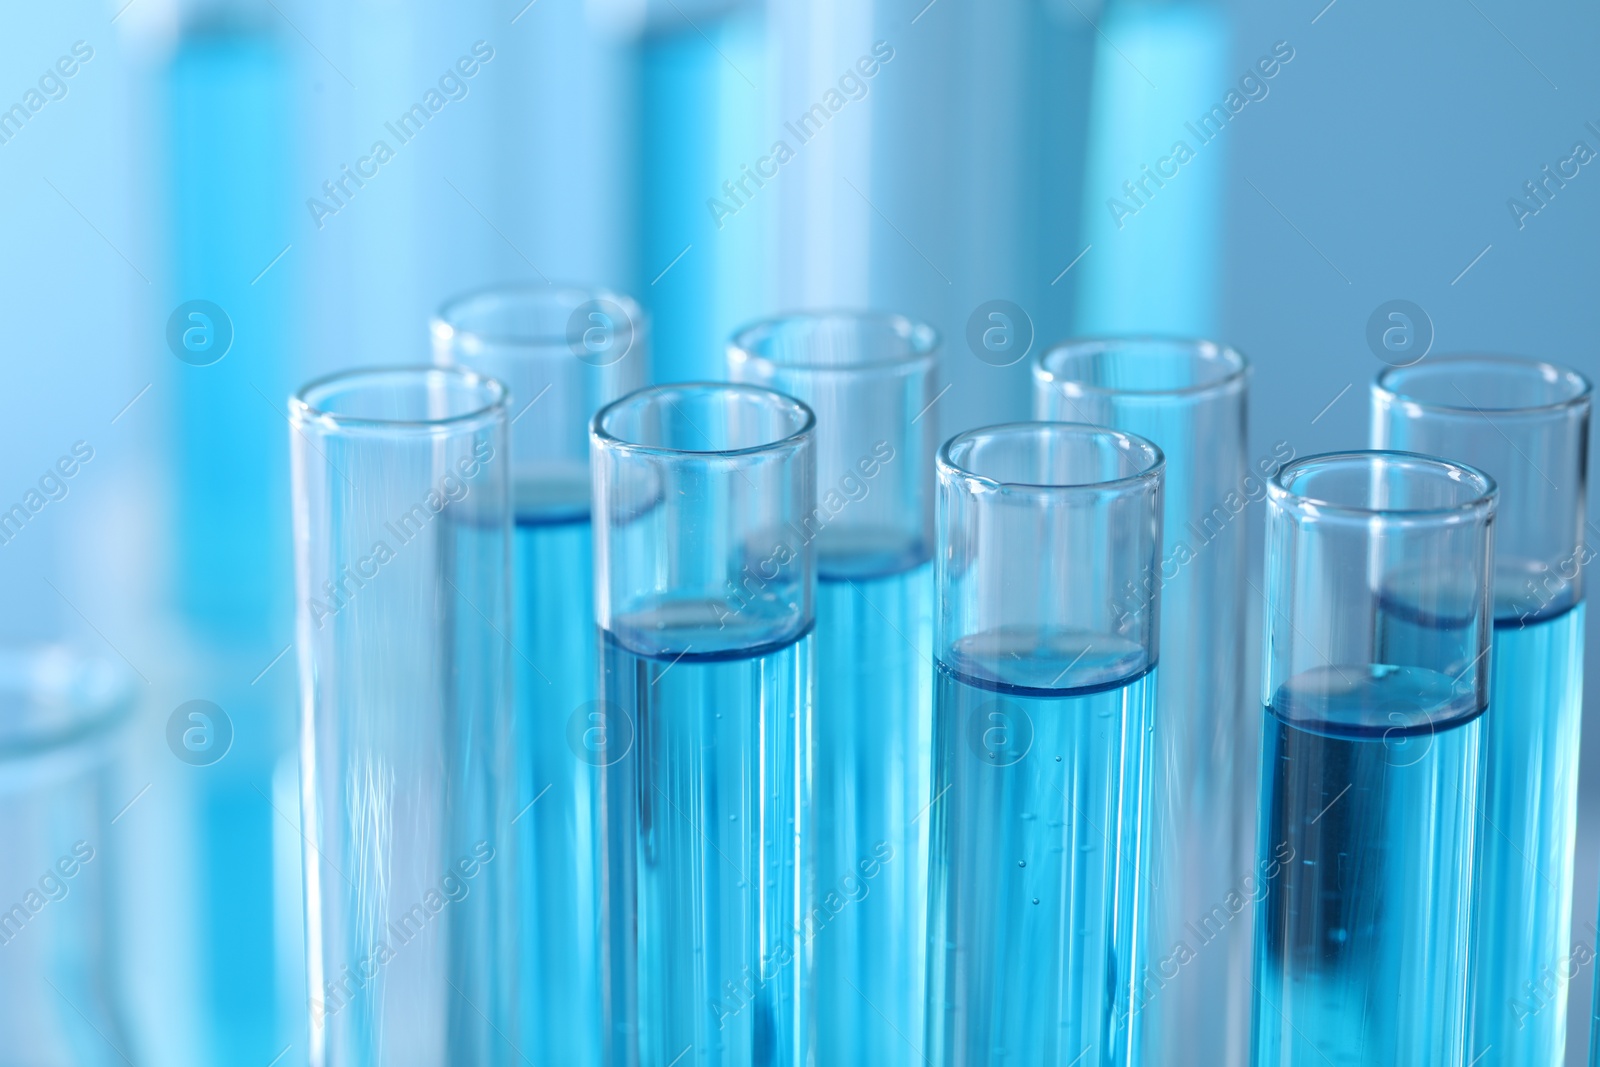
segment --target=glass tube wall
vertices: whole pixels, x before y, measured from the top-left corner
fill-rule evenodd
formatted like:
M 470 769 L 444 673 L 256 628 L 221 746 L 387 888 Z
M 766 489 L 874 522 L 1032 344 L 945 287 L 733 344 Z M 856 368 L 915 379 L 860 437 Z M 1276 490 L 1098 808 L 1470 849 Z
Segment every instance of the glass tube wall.
M 990 1062 L 1128 1064 L 1128 1015 L 1137 967 L 1135 941 L 1143 786 L 1158 649 L 1159 590 L 1155 580 L 1161 533 L 1162 453 L 1145 439 L 1097 427 L 1058 423 L 1023 423 L 972 431 L 949 440 L 938 455 L 935 751 L 930 862 L 927 1060 L 936 1067 Z M 1116 595 L 1128 583 L 1152 593 L 1123 612 Z
M 1249 504 L 1264 497 L 1266 478 L 1293 453 L 1285 445 L 1251 465 L 1246 456 L 1246 360 L 1237 351 L 1208 341 L 1131 338 L 1072 340 L 1043 352 L 1033 368 L 1034 411 L 1037 418 L 1103 425 L 1151 439 L 1166 456 L 1159 584 L 1161 595 L 1161 679 L 1153 735 L 1147 843 L 1143 968 L 1133 1006 L 1140 1062 L 1150 1067 L 1242 1062 L 1247 1044 L 1250 919 L 1227 903 L 1250 864 L 1260 723 L 1242 698 L 1244 661 L 1239 647 L 1246 621 L 1241 599 Z M 1123 611 L 1148 592 L 1130 586 L 1113 592 Z
M 119 779 L 115 763 L 132 703 L 131 678 L 121 667 L 53 645 L 0 650 L 0 887 L 0 1035 L 0 1063 L 12 1067 L 57 1064 L 109 1067 L 140 1057 L 126 1024 L 115 965 L 119 950 L 117 856 L 131 829 L 122 819 L 140 788 Z
M 1257 860 L 1250 881 L 1264 888 L 1256 909 L 1254 1047 L 1255 1067 L 1384 1067 L 1398 1063 L 1464 1064 L 1481 744 L 1488 696 L 1494 484 L 1471 467 L 1406 453 L 1360 452 L 1311 457 L 1285 466 L 1268 486 L 1263 773 Z
M 821 312 L 768 321 L 737 332 L 728 351 L 733 380 L 768 386 L 805 402 L 817 414 L 817 497 L 810 517 L 817 557 L 817 683 L 813 757 L 818 892 L 837 904 L 837 912 L 815 939 L 819 1063 L 917 1063 L 923 1020 L 926 864 L 931 738 L 933 455 L 935 418 L 929 417 L 938 338 L 932 328 L 886 313 Z
M 536 1062 L 557 1062 L 574 1067 L 600 1067 L 606 1040 L 602 1006 L 600 920 L 607 888 L 601 883 L 597 766 L 612 757 L 604 714 L 598 707 L 599 644 L 595 632 L 588 424 L 597 409 L 644 384 L 649 374 L 649 324 L 635 302 L 622 294 L 563 285 L 500 287 L 463 296 L 442 308 L 431 327 L 436 363 L 466 367 L 509 386 L 513 535 L 512 624 L 517 776 L 517 820 L 521 938 L 518 951 L 522 1051 Z
M 400 1062 L 504 1064 L 517 1061 L 512 952 L 516 944 L 515 865 L 508 575 L 511 536 L 505 393 L 500 383 L 457 369 L 410 368 L 357 371 L 313 382 L 291 400 L 301 722 L 301 784 L 312 1062 L 316 1067 Z
M 1373 445 L 1436 455 L 1472 464 L 1492 475 L 1500 489 L 1496 539 L 1491 708 L 1485 727 L 1484 814 L 1470 1055 L 1492 1047 L 1495 1060 L 1510 1067 L 1562 1063 L 1566 1036 L 1584 637 L 1583 571 L 1592 556 L 1586 545 L 1586 487 L 1590 385 L 1577 371 L 1535 360 L 1489 356 L 1440 358 L 1384 372 L 1372 387 Z
M 815 547 L 806 529 L 816 503 L 814 417 L 805 404 L 767 389 L 742 385 L 688 384 L 643 389 L 602 409 L 593 424 L 597 615 L 604 648 L 600 699 L 618 757 L 601 767 L 607 858 L 602 877 L 615 894 L 606 929 L 609 1010 L 627 1041 L 610 1062 L 664 1065 L 687 1058 L 707 1067 L 800 1067 L 813 1063 L 812 942 L 825 935 L 833 913 L 813 903 L 811 766 Z

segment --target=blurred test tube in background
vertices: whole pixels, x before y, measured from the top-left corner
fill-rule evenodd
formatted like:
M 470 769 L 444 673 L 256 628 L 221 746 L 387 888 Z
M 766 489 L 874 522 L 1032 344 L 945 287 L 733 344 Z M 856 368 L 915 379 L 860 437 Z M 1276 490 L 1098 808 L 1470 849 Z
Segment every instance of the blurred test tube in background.
M 118 761 L 132 704 L 131 677 L 119 664 L 88 658 L 61 646 L 0 648 L 0 991 L 0 1065 L 7 1067 L 105 1067 L 139 1060 L 125 1019 L 118 980 L 120 865 L 125 862 L 128 828 L 115 825 L 133 793 L 124 796 Z

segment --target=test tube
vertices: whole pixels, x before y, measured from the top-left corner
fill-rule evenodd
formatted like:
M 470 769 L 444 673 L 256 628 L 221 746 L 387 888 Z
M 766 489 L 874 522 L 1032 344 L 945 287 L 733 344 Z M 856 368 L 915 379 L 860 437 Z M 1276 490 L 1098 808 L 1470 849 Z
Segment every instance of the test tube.
M 130 678 L 119 666 L 57 646 L 31 646 L 0 650 L 0 883 L 0 1066 L 25 1067 L 66 1064 L 99 1067 L 128 1063 L 137 1056 L 118 996 L 115 865 L 120 841 L 134 830 L 119 820 L 139 789 L 119 782 L 114 759 L 132 703 Z
M 1265 479 L 1290 455 L 1287 444 L 1249 464 L 1246 454 L 1246 361 L 1238 351 L 1209 341 L 1153 338 L 1071 340 L 1044 351 L 1033 367 L 1035 417 L 1103 425 L 1152 439 L 1166 455 L 1159 583 L 1161 590 L 1161 682 L 1152 736 L 1144 883 L 1143 962 L 1131 1008 L 1141 1063 L 1148 1066 L 1244 1062 L 1248 1045 L 1250 918 L 1220 906 L 1252 864 L 1259 721 L 1242 700 L 1244 661 L 1237 648 L 1245 627 L 1241 596 L 1249 504 L 1265 496 Z M 1133 586 L 1112 591 L 1121 604 L 1147 594 Z
M 604 407 L 593 422 L 597 614 L 603 645 L 601 701 L 619 758 L 601 767 L 609 855 L 605 881 L 632 904 L 607 913 L 612 1006 L 620 1019 L 637 1018 L 636 1045 L 612 1062 L 707 1067 L 800 1067 L 813 1063 L 809 941 L 829 916 L 811 905 L 810 809 L 815 549 L 804 530 L 815 506 L 814 417 L 805 404 L 766 389 L 744 385 L 686 384 L 643 389 Z
M 1472 356 L 1443 358 L 1384 371 L 1372 386 L 1373 446 L 1431 454 L 1471 464 L 1492 476 L 1500 489 L 1494 567 L 1494 628 L 1489 715 L 1484 726 L 1483 812 L 1469 1057 L 1492 1047 L 1495 1062 L 1513 1067 L 1562 1063 L 1565 1048 L 1584 641 L 1583 567 L 1592 557 L 1585 545 L 1586 479 L 1590 386 L 1580 373 L 1554 364 L 1510 357 Z
M 314 1067 L 416 1062 L 506 1064 L 519 1061 L 514 1013 L 515 869 L 508 584 L 510 536 L 505 388 L 467 370 L 419 367 L 354 371 L 312 382 L 290 401 L 301 704 L 300 745 L 311 1060 Z
M 601 987 L 600 911 L 606 891 L 600 880 L 596 766 L 610 757 L 603 717 L 596 707 L 599 665 L 594 617 L 588 422 L 600 407 L 645 383 L 649 364 L 647 319 L 634 301 L 621 294 L 566 285 L 505 286 L 465 295 L 442 308 L 431 325 L 436 363 L 468 368 L 506 383 L 511 393 L 510 462 L 514 519 L 511 636 L 518 653 L 513 657 L 520 932 L 518 951 L 521 1050 L 534 1062 L 601 1067 L 606 1040 Z
M 1298 459 L 1277 473 L 1269 485 L 1267 524 L 1263 777 L 1256 870 L 1238 892 L 1238 904 L 1256 897 L 1254 1067 L 1387 1067 L 1398 1063 L 1465 1064 L 1472 894 L 1484 711 L 1488 703 L 1493 481 L 1474 468 L 1406 452 L 1351 452 Z
M 1162 452 L 1144 438 L 1098 427 L 1061 423 L 1020 423 L 972 431 L 947 441 L 938 456 L 933 807 L 930 858 L 927 1060 L 934 1067 L 980 1064 L 1128 1064 L 1127 1002 L 1132 995 L 1144 766 L 1155 686 L 1160 592 L 1155 579 L 1161 539 Z M 1122 612 L 1116 594 L 1129 582 L 1151 593 Z
M 818 892 L 833 916 L 815 935 L 818 1063 L 920 1063 L 925 950 L 927 807 L 931 798 L 932 476 L 934 418 L 924 418 L 932 400 L 937 337 L 933 328 L 890 314 L 825 312 L 796 315 L 753 325 L 735 334 L 728 352 L 732 379 L 770 387 L 804 401 L 817 415 L 817 499 L 806 528 L 815 541 L 818 580 L 815 635 L 817 670 L 813 760 Z

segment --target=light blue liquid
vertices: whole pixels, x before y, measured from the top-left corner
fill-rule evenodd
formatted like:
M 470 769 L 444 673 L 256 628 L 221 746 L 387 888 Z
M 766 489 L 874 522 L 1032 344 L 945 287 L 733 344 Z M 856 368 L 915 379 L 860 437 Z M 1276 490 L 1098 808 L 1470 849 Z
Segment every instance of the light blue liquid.
M 1126 1063 L 1127 997 L 1136 961 L 1131 956 L 1143 764 L 1155 681 L 1140 652 L 1107 637 L 1006 632 L 965 640 L 938 666 L 935 699 L 935 797 L 930 860 L 929 1012 L 926 1049 L 932 1067 L 983 1065 L 1106 1065 Z M 1057 679 L 1084 683 L 1056 689 Z
M 1543 1067 L 1564 1062 L 1568 979 L 1576 969 L 1570 937 L 1580 726 L 1584 610 L 1581 604 L 1555 616 L 1521 622 L 1514 618 L 1497 621 L 1494 636 L 1490 710 L 1485 725 L 1485 769 L 1480 884 L 1476 918 L 1471 1056 L 1492 1047 L 1484 1062 L 1503 1067 Z
M 780 644 L 753 645 L 739 651 L 697 655 L 690 636 L 684 655 L 641 656 L 605 633 L 602 690 L 616 728 L 631 733 L 628 753 L 604 769 L 609 834 L 608 889 L 633 898 L 633 910 L 618 909 L 612 951 L 620 1018 L 637 988 L 637 1062 L 645 1067 L 810 1067 L 812 1007 L 806 981 L 808 944 L 830 920 L 809 906 L 808 803 L 813 654 L 810 635 Z M 672 624 L 634 616 L 618 629 L 648 630 L 652 642 L 671 645 Z
M 1481 735 L 1485 727 L 1467 682 L 1421 668 L 1364 666 L 1322 667 L 1293 677 L 1280 687 L 1266 713 L 1259 868 L 1239 896 L 1258 898 L 1255 961 L 1255 1067 L 1390 1067 L 1400 1064 L 1463 1065 L 1466 1059 L 1467 970 Z
M 600 839 L 595 811 L 599 764 L 604 761 L 604 721 L 595 719 L 598 671 L 593 595 L 591 526 L 586 513 L 544 513 L 542 517 L 519 514 L 514 540 L 514 664 L 518 782 L 515 830 L 518 842 L 520 1048 L 533 1062 L 595 1067 L 602 1063 Z
M 825 1064 L 921 1065 L 922 1061 L 927 842 L 932 733 L 931 692 L 931 566 L 926 563 L 898 573 L 819 582 L 817 597 L 817 681 L 815 769 L 818 842 L 817 896 L 832 917 L 814 936 L 818 999 L 818 1063 Z

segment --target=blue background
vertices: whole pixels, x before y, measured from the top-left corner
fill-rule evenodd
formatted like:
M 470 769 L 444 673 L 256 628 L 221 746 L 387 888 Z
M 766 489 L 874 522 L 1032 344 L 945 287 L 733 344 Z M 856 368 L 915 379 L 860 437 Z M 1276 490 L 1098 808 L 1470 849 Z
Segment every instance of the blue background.
M 0 108 L 10 108 L 80 40 L 94 55 L 0 146 L 0 301 L 6 388 L 0 389 L 0 510 L 18 502 L 51 463 L 84 440 L 95 456 L 0 553 L 0 638 L 69 640 L 124 660 L 139 676 L 141 715 L 125 756 L 128 793 L 152 787 L 119 825 L 130 837 L 119 885 L 128 999 L 141 1063 L 294 1063 L 304 1058 L 296 785 L 285 396 L 304 379 L 339 367 L 426 360 L 426 317 L 450 294 L 490 282 L 575 278 L 632 291 L 653 315 L 658 379 L 718 375 L 723 337 L 750 317 L 798 307 L 881 305 L 932 321 L 945 336 L 941 433 L 1027 414 L 1027 362 L 1000 369 L 972 354 L 967 323 L 986 300 L 1007 299 L 1024 309 L 1037 345 L 1077 332 L 1144 330 L 1216 335 L 1252 357 L 1251 454 L 1287 440 L 1300 455 L 1365 443 L 1367 382 L 1383 365 L 1366 342 L 1368 317 L 1386 300 L 1410 299 L 1432 319 L 1433 351 L 1498 350 L 1545 356 L 1596 375 L 1595 237 L 1600 216 L 1600 167 L 1586 166 L 1520 227 L 1506 202 L 1600 128 L 1600 8 L 1479 0 L 1103 5 L 1090 0 L 544 0 L 507 2 L 67 0 L 0 9 Z M 209 769 L 182 765 L 165 747 L 166 716 L 190 698 L 221 704 L 237 731 L 229 756 Z M 1574 936 L 1592 943 L 1600 844 L 1600 729 L 1586 735 Z M 224 308 L 235 336 L 222 361 L 200 368 L 176 359 L 165 341 L 172 310 L 196 298 Z M 494 54 L 406 144 L 385 130 L 481 40 Z M 878 42 L 894 55 L 803 144 L 787 130 Z M 1208 144 L 1187 131 L 1276 46 L 1294 54 Z M 395 155 L 320 224 L 306 202 L 382 138 Z M 1131 216 L 1107 207 L 1181 138 L 1195 154 Z M 782 138 L 795 153 L 731 215 L 707 204 Z M 1591 967 L 1573 981 L 1569 1063 L 1586 1049 Z

